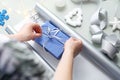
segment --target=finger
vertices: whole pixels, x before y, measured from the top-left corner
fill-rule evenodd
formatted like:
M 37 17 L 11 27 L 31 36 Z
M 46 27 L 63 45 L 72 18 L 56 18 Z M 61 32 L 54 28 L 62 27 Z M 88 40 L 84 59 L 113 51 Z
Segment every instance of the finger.
M 37 33 L 42 33 L 42 29 L 40 28 L 39 24 L 34 24 L 33 26 L 33 30 Z
M 35 38 L 39 37 L 43 34 L 38 33 L 34 34 L 34 38 Z
M 35 26 L 33 29 L 36 33 L 42 33 L 42 31 L 40 27 Z

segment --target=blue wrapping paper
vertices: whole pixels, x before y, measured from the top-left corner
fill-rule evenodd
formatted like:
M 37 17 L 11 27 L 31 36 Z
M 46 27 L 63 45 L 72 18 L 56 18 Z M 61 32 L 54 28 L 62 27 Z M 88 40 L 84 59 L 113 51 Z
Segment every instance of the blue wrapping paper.
M 60 59 L 60 58 L 62 54 L 64 49 L 62 48 L 64 48 L 64 44 L 66 41 L 67 40 L 70 38 L 67 34 L 60 30 L 59 29 L 59 28 L 49 21 L 47 21 L 40 27 L 42 27 L 42 31 L 43 33 L 41 37 L 35 39 L 35 43 L 36 42 L 40 45 L 47 51 L 51 54 L 58 59 Z M 56 32 L 57 31 L 58 31 L 56 35 L 55 36 L 57 37 L 53 38 L 52 36 L 52 38 L 47 36 L 50 35 L 50 36 L 55 34 Z M 48 30 L 52 30 L 51 31 L 50 33 L 46 35 L 46 34 Z

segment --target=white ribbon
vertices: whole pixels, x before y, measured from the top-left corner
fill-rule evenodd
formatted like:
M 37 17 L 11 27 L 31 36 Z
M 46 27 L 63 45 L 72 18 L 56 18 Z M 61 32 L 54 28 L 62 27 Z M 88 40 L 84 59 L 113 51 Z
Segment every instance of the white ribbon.
M 49 40 L 45 41 L 43 44 L 43 48 L 45 51 L 45 46 L 48 42 L 50 39 L 55 39 L 59 41 L 60 43 L 64 44 L 64 43 L 61 39 L 61 38 L 56 35 L 61 31 L 57 28 L 51 29 L 50 30 L 49 26 L 45 32 L 43 32 L 43 35 L 49 38 Z M 55 34 L 52 34 L 53 33 Z
M 102 30 L 106 28 L 108 24 L 108 16 L 107 11 L 101 8 L 99 8 L 93 15 L 91 19 L 91 25 L 97 25 L 101 28 L 99 29 L 103 29 Z

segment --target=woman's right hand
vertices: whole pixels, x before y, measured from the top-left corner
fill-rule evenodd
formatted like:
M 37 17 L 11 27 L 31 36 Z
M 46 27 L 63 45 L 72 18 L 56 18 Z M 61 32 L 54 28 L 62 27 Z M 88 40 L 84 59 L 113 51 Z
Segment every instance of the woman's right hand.
M 74 38 L 71 37 L 71 38 L 67 40 L 64 46 L 64 51 L 66 51 L 68 53 L 73 53 L 71 54 L 75 57 L 81 50 L 82 46 L 82 41 L 78 39 Z

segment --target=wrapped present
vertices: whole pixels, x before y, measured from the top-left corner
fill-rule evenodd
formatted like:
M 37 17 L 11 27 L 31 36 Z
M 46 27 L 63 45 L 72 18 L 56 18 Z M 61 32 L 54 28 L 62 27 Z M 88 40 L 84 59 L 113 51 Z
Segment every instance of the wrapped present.
M 50 53 L 55 57 L 58 59 L 60 59 L 60 58 L 62 54 L 64 49 L 63 50 L 64 46 L 64 43 L 67 42 L 65 41 L 71 37 L 69 36 L 65 33 L 59 29 L 59 28 L 49 21 L 47 21 L 40 27 L 42 27 L 42 31 L 43 33 L 41 37 L 35 39 L 35 43 L 36 42 L 44 48 L 42 49 L 44 49 Z

